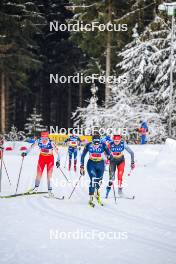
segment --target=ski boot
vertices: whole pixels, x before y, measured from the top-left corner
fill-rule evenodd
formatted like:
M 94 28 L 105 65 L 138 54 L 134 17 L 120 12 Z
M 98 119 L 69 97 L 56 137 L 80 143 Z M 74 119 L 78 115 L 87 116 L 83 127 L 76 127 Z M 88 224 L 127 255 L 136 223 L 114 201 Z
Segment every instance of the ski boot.
M 119 195 L 123 195 L 123 190 L 122 192 L 123 188 L 122 187 L 118 187 L 118 193 Z
M 95 196 L 99 205 L 103 206 L 104 204 L 103 205 L 101 198 L 100 193 L 97 189 L 96 192 Z
M 38 188 L 40 187 L 36 186 L 35 187 L 28 190 L 29 195 L 30 194 L 33 193 L 37 193 L 38 192 Z
M 49 198 L 54 198 L 54 193 L 53 195 L 52 190 L 48 190 L 48 194 Z
M 106 194 L 105 199 L 107 199 L 110 191 L 111 189 L 110 185 L 109 187 L 108 185 L 106 188 Z
M 93 208 L 95 207 L 95 205 L 93 201 L 93 195 L 90 195 L 90 199 L 89 200 L 88 205 Z

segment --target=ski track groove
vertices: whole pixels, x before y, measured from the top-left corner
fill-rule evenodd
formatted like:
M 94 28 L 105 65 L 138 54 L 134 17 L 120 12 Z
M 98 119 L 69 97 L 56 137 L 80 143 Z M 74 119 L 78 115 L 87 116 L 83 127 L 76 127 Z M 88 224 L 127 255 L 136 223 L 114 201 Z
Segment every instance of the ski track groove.
M 97 222 L 91 221 L 89 221 L 89 223 L 85 222 L 85 219 L 80 217 L 75 216 L 66 214 L 59 210 L 54 207 L 56 206 L 51 205 L 50 201 L 45 202 L 44 199 L 46 198 L 42 197 L 41 198 L 43 199 L 40 199 L 40 204 L 35 203 L 35 206 L 34 204 L 32 200 L 33 199 L 28 199 L 28 201 L 32 202 L 32 208 L 34 208 L 42 213 L 51 215 L 56 218 L 62 219 L 62 220 L 66 221 L 66 220 L 72 223 L 80 224 L 89 228 L 94 228 L 97 224 Z M 155 247 L 157 249 L 165 250 L 171 253 L 176 253 L 176 249 L 175 246 L 165 243 L 167 242 L 163 242 L 160 240 L 152 239 L 150 238 L 144 239 L 143 236 L 138 235 L 131 232 L 128 232 L 131 241 L 132 240 L 138 243 L 142 243 L 151 247 Z M 126 218 L 127 220 L 134 221 L 134 219 L 124 214 L 120 214 L 120 216 L 117 212 L 116 214 L 112 213 L 112 212 L 115 208 L 111 210 L 107 210 L 111 212 L 111 214 L 122 218 L 122 219 Z M 98 224 L 99 228 L 103 228 L 101 229 L 108 232 L 111 229 L 111 231 L 117 232 L 117 230 L 113 228 L 111 228 L 110 229 L 108 225 L 103 225 L 99 223 Z M 98 207 L 92 208 L 94 209 L 90 208 L 90 210 L 104 210 L 105 207 L 101 208 L 97 206 Z M 112 216 L 108 215 L 109 219 L 110 218 Z M 148 228 L 144 228 L 147 230 L 148 232 Z M 65 202 L 63 201 L 57 201 L 60 202 Z

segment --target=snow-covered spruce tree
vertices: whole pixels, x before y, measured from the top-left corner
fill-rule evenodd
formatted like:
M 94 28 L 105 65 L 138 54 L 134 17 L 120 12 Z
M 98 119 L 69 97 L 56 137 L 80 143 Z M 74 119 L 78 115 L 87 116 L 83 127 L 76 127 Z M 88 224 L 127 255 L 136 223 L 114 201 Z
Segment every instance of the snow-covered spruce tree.
M 120 89 L 116 84 L 112 88 L 112 96 L 111 103 L 109 108 L 105 108 L 101 116 L 104 121 L 104 128 L 111 127 L 116 129 L 121 128 L 121 132 L 125 128 L 129 135 L 129 139 L 132 133 L 133 135 L 138 127 L 139 127 L 141 120 L 145 120 L 149 126 L 149 141 L 159 142 L 166 138 L 165 126 L 162 123 L 162 119 L 161 115 L 157 113 L 157 109 L 154 105 L 144 104 L 141 100 L 139 96 L 130 93 L 130 91 L 126 88 Z
M 117 55 L 122 59 L 120 63 L 117 64 L 117 68 L 119 68 L 121 72 L 121 79 L 126 79 L 127 83 L 125 85 L 126 88 L 132 93 L 136 95 L 140 95 L 148 92 L 151 84 L 151 79 L 152 77 L 151 72 L 153 71 L 150 69 L 154 67 L 153 63 L 151 59 L 152 55 L 156 52 L 156 47 L 151 45 L 152 44 L 148 41 L 142 41 L 140 37 L 137 32 L 137 23 L 135 27 L 133 30 L 133 34 L 134 40 L 130 43 L 125 46 L 122 52 L 121 52 Z M 123 85 L 119 84 L 120 86 L 124 86 L 124 83 L 121 84 Z
M 32 113 L 27 119 L 27 121 L 25 125 L 25 131 L 27 131 L 27 135 L 30 136 L 35 136 L 39 134 L 41 132 L 46 130 L 46 127 L 41 123 L 43 123 L 43 119 L 41 114 L 38 114 L 36 108 L 33 108 L 33 112 Z
M 149 74 L 153 76 L 153 82 L 151 88 L 150 88 L 154 95 L 155 100 L 155 104 L 157 107 L 160 113 L 162 113 L 164 119 L 167 124 L 170 108 L 169 98 L 170 90 L 170 72 L 171 62 L 173 65 L 173 80 L 176 76 L 176 40 L 174 34 L 174 56 L 172 62 L 170 57 L 171 49 L 171 21 L 169 20 L 165 21 L 164 18 L 157 16 L 153 22 L 146 29 L 142 36 L 142 40 L 149 42 L 151 46 L 156 46 L 156 51 L 152 54 L 151 59 L 153 66 L 149 69 L 150 73 Z M 176 84 L 174 81 L 173 101 L 172 124 L 173 130 L 172 132 L 176 131 Z M 176 33 L 176 26 L 175 31 Z
M 88 104 L 87 107 L 78 107 L 76 111 L 72 114 L 72 118 L 74 121 L 74 125 L 75 127 L 79 125 L 81 125 L 84 129 L 87 128 L 97 127 L 101 127 L 102 123 L 102 114 L 103 108 L 99 107 L 97 103 L 98 99 L 96 95 L 98 88 L 93 84 L 91 89 L 92 95 L 93 96 L 89 99 L 91 100 L 87 100 Z
M 5 134 L 5 140 L 13 142 L 13 148 L 15 148 L 16 142 L 19 141 L 25 141 L 26 137 L 25 132 L 23 131 L 18 131 L 18 129 L 13 125 L 11 128 L 10 132 L 7 134 Z

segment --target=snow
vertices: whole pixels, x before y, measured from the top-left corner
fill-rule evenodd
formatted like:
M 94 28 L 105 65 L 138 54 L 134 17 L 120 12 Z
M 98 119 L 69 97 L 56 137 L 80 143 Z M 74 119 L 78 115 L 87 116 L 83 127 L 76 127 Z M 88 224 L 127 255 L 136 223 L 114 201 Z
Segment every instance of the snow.
M 175 202 L 176 192 L 176 164 L 175 159 L 176 141 L 168 138 L 165 145 L 136 145 L 131 147 L 135 152 L 136 164 L 136 168 L 130 177 L 125 176 L 125 188 L 128 193 L 135 193 L 136 197 L 135 200 L 120 200 L 115 204 L 113 198 L 113 193 L 110 194 L 110 199 L 104 202 L 107 204 L 103 207 L 96 206 L 94 209 L 87 207 L 88 196 L 87 191 L 87 186 L 83 184 L 89 179 L 87 175 L 81 180 L 82 184 L 77 189 L 71 200 L 66 199 L 62 201 L 36 196 L 7 199 L 0 200 L 0 213 L 1 217 L 0 234 L 0 249 L 1 263 L 16 264 L 40 263 L 45 264 L 51 263 L 56 264 L 60 263 L 85 264 L 93 263 L 110 264 L 118 263 L 122 264 L 162 264 L 169 263 L 174 264 L 176 257 L 176 224 L 175 220 L 176 216 L 176 206 Z M 3 170 L 2 194 L 14 193 L 17 181 L 21 160 L 19 147 L 28 144 L 18 143 L 15 150 L 11 152 L 5 152 L 4 159 L 13 186 L 9 187 L 5 171 Z M 34 184 L 38 150 L 36 149 L 25 158 L 19 188 L 19 192 L 25 191 Z M 57 232 L 75 232 L 85 234 L 85 232 L 93 232 L 99 232 L 122 232 L 121 235 L 124 239 L 96 239 L 57 239 Z M 59 183 L 65 179 L 55 167 L 53 177 L 53 185 L 54 193 L 59 196 L 64 195 L 68 197 L 72 189 L 72 184 L 66 183 L 65 187 L 61 187 Z M 66 155 L 66 147 L 60 147 L 62 161 L 60 165 L 69 178 L 77 180 L 79 175 L 74 175 L 73 170 L 69 176 L 64 166 Z M 42 191 L 46 190 L 46 173 L 44 173 L 40 188 Z M 127 169 L 124 175 L 127 175 L 129 168 L 129 155 L 126 153 L 126 165 Z M 106 170 L 105 179 L 107 180 L 108 174 Z M 103 197 L 105 188 L 101 189 Z

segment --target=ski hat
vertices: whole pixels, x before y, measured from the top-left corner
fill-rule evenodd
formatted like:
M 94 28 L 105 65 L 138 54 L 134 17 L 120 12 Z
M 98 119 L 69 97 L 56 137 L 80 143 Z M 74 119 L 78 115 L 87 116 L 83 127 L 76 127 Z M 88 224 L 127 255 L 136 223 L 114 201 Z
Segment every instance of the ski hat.
M 113 141 L 120 141 L 122 138 L 122 136 L 120 135 L 114 135 L 113 137 Z
M 48 138 L 49 136 L 49 132 L 48 131 L 44 131 L 42 132 L 41 133 L 41 138 Z
M 95 135 L 92 137 L 92 141 L 94 145 L 99 145 L 101 141 L 100 136 L 99 135 Z

